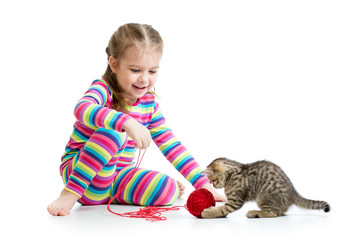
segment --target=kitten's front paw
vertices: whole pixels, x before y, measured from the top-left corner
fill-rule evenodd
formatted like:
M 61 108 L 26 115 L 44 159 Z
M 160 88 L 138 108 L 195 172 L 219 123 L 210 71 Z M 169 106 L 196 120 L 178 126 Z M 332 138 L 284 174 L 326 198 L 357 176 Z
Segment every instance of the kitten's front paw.
M 211 206 L 213 207 L 210 207 L 206 209 L 203 210 L 201 214 L 201 217 L 204 218 L 214 218 L 216 217 L 215 214 L 214 208 L 216 207 Z

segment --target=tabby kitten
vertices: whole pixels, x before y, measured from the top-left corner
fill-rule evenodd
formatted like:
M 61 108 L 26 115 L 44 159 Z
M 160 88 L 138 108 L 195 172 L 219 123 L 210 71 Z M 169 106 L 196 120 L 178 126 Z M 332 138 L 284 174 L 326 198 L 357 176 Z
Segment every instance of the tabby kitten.
M 241 208 L 246 201 L 256 201 L 260 210 L 249 211 L 246 215 L 249 218 L 265 218 L 282 216 L 288 209 L 293 204 L 299 207 L 307 209 L 321 209 L 327 212 L 331 211 L 328 203 L 324 201 L 317 201 L 305 199 L 298 194 L 287 175 L 276 165 L 268 161 L 259 161 L 249 164 L 243 164 L 224 158 L 217 158 L 202 173 L 207 175 L 215 188 L 221 188 L 225 187 L 225 193 L 228 201 L 222 206 L 206 208 L 202 213 L 202 218 L 210 218 L 225 217 L 230 213 L 235 211 Z

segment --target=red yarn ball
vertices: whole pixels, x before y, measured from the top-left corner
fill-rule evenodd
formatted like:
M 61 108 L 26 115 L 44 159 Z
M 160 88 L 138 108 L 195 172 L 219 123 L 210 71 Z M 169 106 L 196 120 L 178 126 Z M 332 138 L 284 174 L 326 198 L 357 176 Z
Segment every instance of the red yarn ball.
M 196 217 L 201 218 L 201 214 L 203 210 L 212 206 L 215 206 L 215 200 L 211 192 L 206 189 L 202 188 L 201 188 L 192 192 L 188 198 L 186 206 L 186 208 L 192 215 Z

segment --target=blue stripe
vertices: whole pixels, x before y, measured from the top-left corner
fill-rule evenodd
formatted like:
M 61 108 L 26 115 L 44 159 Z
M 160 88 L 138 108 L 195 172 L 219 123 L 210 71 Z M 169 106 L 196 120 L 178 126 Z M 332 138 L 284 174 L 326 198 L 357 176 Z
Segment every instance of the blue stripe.
M 84 189 L 86 188 L 86 184 L 82 183 L 84 182 L 77 181 L 79 180 L 75 177 L 74 176 L 70 176 L 69 179 L 69 181 L 72 181 L 75 185 L 80 186 Z
M 117 177 L 116 176 L 117 180 L 114 184 L 112 196 L 114 196 L 117 192 L 119 190 L 119 186 L 122 181 L 123 179 L 124 181 L 124 177 L 135 167 L 132 166 L 125 170 L 119 170 L 122 171 L 120 176 L 120 173 Z
M 163 150 L 163 153 L 165 156 L 169 154 L 168 153 L 174 149 L 176 147 L 182 144 L 178 141 L 172 144 L 168 147 Z
M 92 124 L 90 125 L 95 126 L 95 122 L 97 115 L 101 108 L 102 107 L 95 107 L 91 112 L 89 118 L 89 124 Z
M 80 169 L 76 168 L 73 171 L 74 175 L 78 175 L 80 178 L 88 183 L 90 183 L 93 177 L 94 176 L 91 176 L 86 172 Z
M 146 206 L 152 206 L 154 203 L 163 192 L 163 190 L 166 184 L 162 184 L 165 182 L 165 183 L 168 181 L 166 181 L 169 177 L 166 175 L 162 174 L 162 176 L 157 183 L 156 187 L 153 191 L 149 198 L 146 202 Z
M 89 89 L 94 91 L 93 92 L 97 93 L 97 94 L 101 99 L 101 100 L 103 103 L 104 105 L 105 95 L 103 91 L 102 92 L 101 86 L 97 86 L 93 88 L 91 88 Z M 102 104 L 100 103 L 98 102 L 98 104 Z
M 83 151 L 83 152 L 87 154 L 92 158 L 97 160 L 97 162 L 98 162 L 103 166 L 107 163 L 106 159 L 105 159 L 96 151 L 88 147 L 85 147 Z
M 189 161 L 190 163 L 193 159 L 194 160 L 192 156 L 190 155 L 186 157 L 187 158 L 182 159 L 182 161 L 178 163 L 178 165 L 176 167 L 177 170 L 180 171 L 181 171 L 185 164 L 186 165 Z
M 136 201 L 136 199 L 133 199 L 131 198 L 134 197 L 134 192 L 135 190 L 138 186 L 141 181 L 150 171 L 146 171 L 146 169 L 144 172 L 140 173 L 140 174 L 135 180 L 134 178 L 134 182 L 129 191 L 129 195 L 127 200 L 131 202 L 133 204 L 134 204 L 134 200 Z
M 90 184 L 88 188 L 88 191 L 89 189 L 91 193 L 100 194 L 102 194 L 108 191 L 109 191 L 109 190 L 111 186 L 110 184 L 108 187 L 101 188 L 103 187 L 98 187 L 92 184 Z

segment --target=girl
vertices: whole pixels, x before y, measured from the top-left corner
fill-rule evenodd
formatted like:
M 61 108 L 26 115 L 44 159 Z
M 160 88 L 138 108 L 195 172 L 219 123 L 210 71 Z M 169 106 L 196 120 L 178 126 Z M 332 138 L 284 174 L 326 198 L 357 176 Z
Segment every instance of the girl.
M 120 27 L 112 36 L 106 49 L 109 64 L 102 79 L 95 80 L 85 94 L 76 105 L 74 112 L 76 119 L 73 132 L 63 155 L 60 170 L 65 186 L 58 199 L 48 206 L 49 213 L 55 216 L 68 214 L 77 200 L 80 204 L 106 204 L 119 191 L 134 167 L 132 162 L 135 155 L 136 148 L 146 149 L 153 140 L 168 160 L 196 189 L 205 188 L 212 192 L 217 201 L 226 201 L 224 197 L 218 194 L 211 186 L 206 176 L 200 174 L 202 170 L 190 154 L 175 137 L 167 125 L 152 90 L 157 78 L 159 64 L 163 49 L 163 42 L 158 32 L 149 25 L 127 24 Z M 184 193 L 184 186 L 166 175 L 155 171 L 139 169 L 133 178 L 113 203 L 144 205 L 170 205 L 180 196 Z

